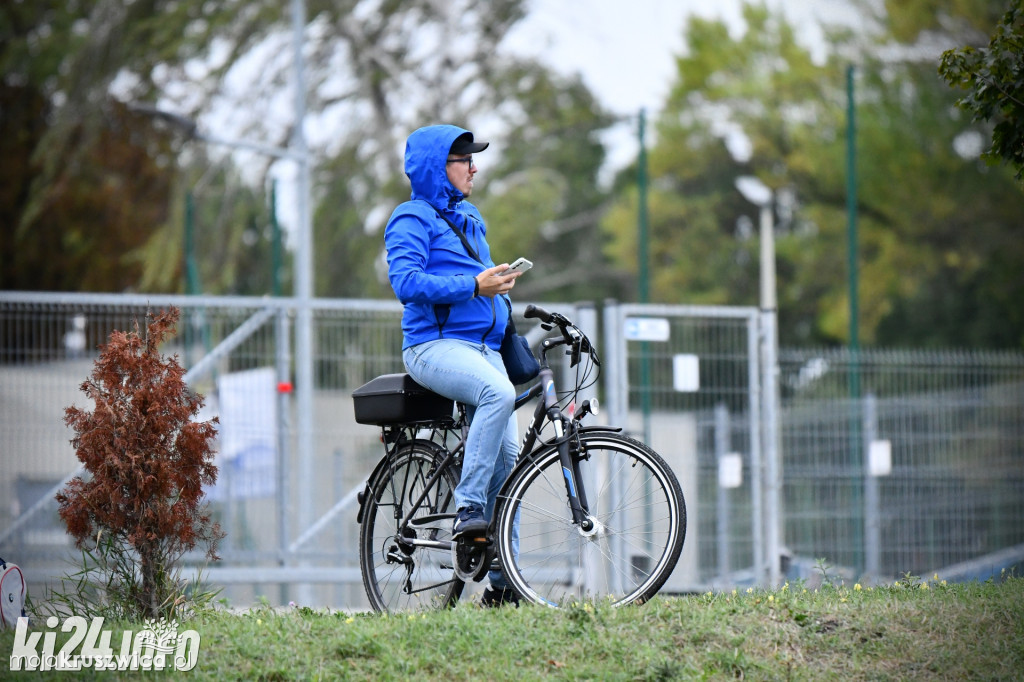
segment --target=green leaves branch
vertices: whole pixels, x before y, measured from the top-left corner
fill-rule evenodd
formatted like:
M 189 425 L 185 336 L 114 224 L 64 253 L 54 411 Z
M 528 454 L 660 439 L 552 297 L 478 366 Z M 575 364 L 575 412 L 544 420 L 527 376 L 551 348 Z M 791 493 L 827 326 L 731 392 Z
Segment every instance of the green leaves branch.
M 967 46 L 943 52 L 938 72 L 950 85 L 968 91 L 956 104 L 972 114 L 976 122 L 993 122 L 991 146 L 982 156 L 992 162 L 1005 161 L 1015 169 L 1017 181 L 1024 180 L 1024 17 L 1018 2 L 1014 1 L 1005 14 L 986 48 Z

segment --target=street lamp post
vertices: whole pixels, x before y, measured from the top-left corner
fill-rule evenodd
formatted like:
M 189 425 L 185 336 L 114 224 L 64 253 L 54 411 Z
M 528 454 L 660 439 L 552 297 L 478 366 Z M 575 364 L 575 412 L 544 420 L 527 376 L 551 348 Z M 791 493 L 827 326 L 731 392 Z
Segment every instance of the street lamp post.
M 313 291 L 311 185 L 311 165 L 304 130 L 306 111 L 306 90 L 304 61 L 302 50 L 306 17 L 305 0 L 292 0 L 292 10 L 295 123 L 291 143 L 292 150 L 299 157 L 299 224 L 296 245 L 295 272 L 295 294 L 298 306 L 296 321 L 296 378 L 300 496 L 298 515 L 299 526 L 303 531 L 312 525 L 314 518 L 314 463 L 313 344 L 311 300 Z M 306 604 L 312 601 L 311 585 L 303 584 L 298 587 L 300 600 Z
M 761 397 L 762 415 L 762 442 L 765 455 L 763 479 L 764 489 L 765 518 L 762 522 L 765 533 L 768 581 L 773 586 L 780 582 L 781 529 L 780 504 L 781 473 L 779 447 L 778 345 L 776 279 L 773 214 L 774 194 L 763 182 L 753 176 L 744 176 L 736 179 L 735 185 L 747 200 L 759 207 L 760 267 L 760 336 L 762 387 Z M 759 574 L 763 567 L 757 567 Z
M 278 147 L 244 139 L 232 138 L 213 134 L 202 131 L 195 120 L 180 114 L 153 106 L 145 103 L 135 102 L 127 106 L 132 111 L 163 120 L 172 126 L 181 130 L 187 138 L 202 140 L 212 145 L 253 152 L 274 158 L 291 160 L 301 164 L 305 159 L 303 154 L 291 148 Z

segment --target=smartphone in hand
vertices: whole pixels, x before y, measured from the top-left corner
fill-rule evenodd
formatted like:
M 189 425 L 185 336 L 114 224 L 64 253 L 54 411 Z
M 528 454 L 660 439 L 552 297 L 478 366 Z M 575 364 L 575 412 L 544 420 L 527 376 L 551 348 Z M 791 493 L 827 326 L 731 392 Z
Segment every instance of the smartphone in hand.
M 520 257 L 513 262 L 509 267 L 509 268 L 498 274 L 502 275 L 506 275 L 518 272 L 524 272 L 532 268 L 533 264 L 532 262 L 524 258 Z

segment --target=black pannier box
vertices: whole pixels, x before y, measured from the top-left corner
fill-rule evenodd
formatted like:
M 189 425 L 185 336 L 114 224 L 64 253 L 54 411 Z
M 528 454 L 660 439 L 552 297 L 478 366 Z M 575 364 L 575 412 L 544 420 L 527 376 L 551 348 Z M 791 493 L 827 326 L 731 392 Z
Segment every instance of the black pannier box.
M 355 418 L 358 423 L 374 425 L 389 425 L 420 422 L 433 422 L 452 418 L 454 402 L 427 389 L 415 382 L 408 374 L 400 373 L 379 376 L 353 391 Z

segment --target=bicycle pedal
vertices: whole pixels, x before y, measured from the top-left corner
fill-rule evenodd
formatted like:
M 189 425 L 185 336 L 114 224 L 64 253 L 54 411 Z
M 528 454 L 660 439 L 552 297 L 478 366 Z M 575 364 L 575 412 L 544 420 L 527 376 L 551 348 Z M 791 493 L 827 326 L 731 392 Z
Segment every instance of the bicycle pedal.
M 478 551 L 482 547 L 490 546 L 492 544 L 492 540 L 485 535 L 467 536 L 464 535 L 457 538 L 457 542 Z

